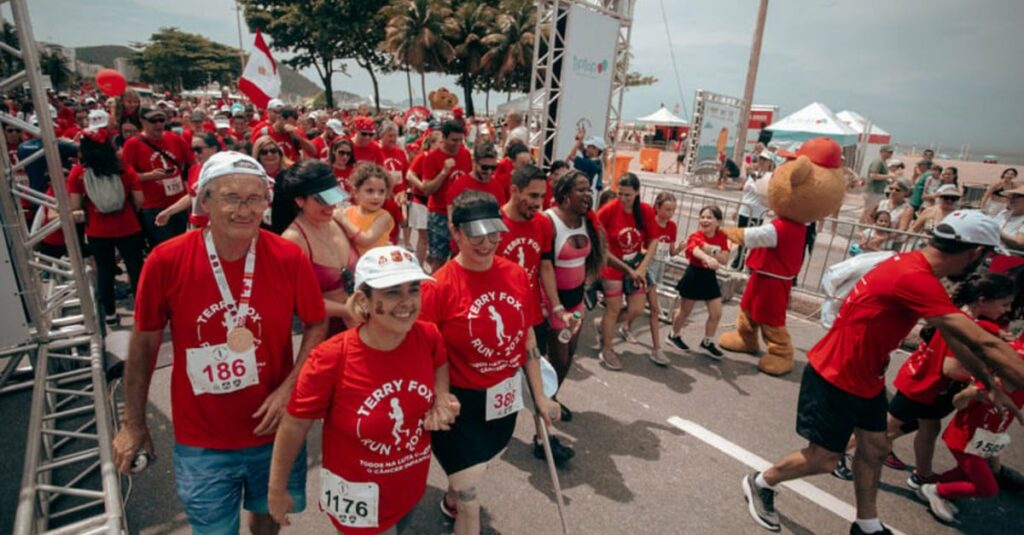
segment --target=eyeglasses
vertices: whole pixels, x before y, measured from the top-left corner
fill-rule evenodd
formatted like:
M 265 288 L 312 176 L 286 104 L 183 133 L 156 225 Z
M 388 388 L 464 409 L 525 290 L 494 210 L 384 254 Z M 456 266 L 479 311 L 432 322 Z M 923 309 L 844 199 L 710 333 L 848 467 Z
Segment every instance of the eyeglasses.
M 268 206 L 269 202 L 266 196 L 251 196 L 244 199 L 236 195 L 226 195 L 219 198 L 228 210 L 233 212 L 239 210 L 243 205 L 251 210 L 256 211 L 263 210 Z
M 469 243 L 474 246 L 478 246 L 484 243 L 485 240 L 493 244 L 501 243 L 502 236 L 500 232 L 495 232 L 484 235 L 478 236 L 473 237 L 466 235 L 466 238 Z
M 207 148 L 208 147 L 202 146 L 192 146 L 192 151 L 196 153 L 200 153 L 203 150 Z
M 478 165 L 481 170 L 484 171 L 491 172 L 495 170 L 497 166 L 495 165 Z
M 273 154 L 281 154 L 281 153 L 280 149 L 274 148 L 267 148 L 265 149 L 261 149 L 258 154 L 262 156 Z

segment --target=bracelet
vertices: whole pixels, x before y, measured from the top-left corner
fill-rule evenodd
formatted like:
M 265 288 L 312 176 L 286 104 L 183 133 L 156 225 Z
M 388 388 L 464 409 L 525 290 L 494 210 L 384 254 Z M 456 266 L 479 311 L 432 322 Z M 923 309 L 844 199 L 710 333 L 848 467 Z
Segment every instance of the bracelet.
M 552 308 L 552 313 L 558 313 L 564 311 L 565 311 L 565 307 L 561 304 L 558 304 Z
M 527 353 L 530 360 L 538 360 L 542 357 L 541 356 L 537 348 L 535 347 L 527 350 Z

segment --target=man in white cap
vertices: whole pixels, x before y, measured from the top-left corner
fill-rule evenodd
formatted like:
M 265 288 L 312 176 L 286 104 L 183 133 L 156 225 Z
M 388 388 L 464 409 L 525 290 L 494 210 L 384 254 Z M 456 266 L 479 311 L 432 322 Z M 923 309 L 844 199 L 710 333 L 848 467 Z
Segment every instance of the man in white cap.
M 321 134 L 311 141 L 316 151 L 317 157 L 326 161 L 331 146 L 338 137 L 346 135 L 343 123 L 337 119 L 332 118 L 327 120 Z
M 571 164 L 573 168 L 584 173 L 590 181 L 592 190 L 595 194 L 593 200 L 596 204 L 597 194 L 603 190 L 603 175 L 602 156 L 606 147 L 603 137 L 594 136 L 585 139 L 585 133 L 581 130 L 576 137 L 577 141 L 568 154 L 565 161 Z
M 256 139 L 263 135 L 268 135 L 280 117 L 280 112 L 285 106 L 284 102 L 279 99 L 274 98 L 269 101 L 267 105 L 267 109 L 265 119 L 251 126 L 251 136 L 250 143 L 255 143 Z
M 775 489 L 782 482 L 832 471 L 855 432 L 857 445 L 853 469 L 858 519 L 851 525 L 850 534 L 893 533 L 879 522 L 876 502 L 881 466 L 890 449 L 886 431 L 887 400 L 884 381 L 891 354 L 921 318 L 938 329 L 959 362 L 987 387 L 992 403 L 1004 408 L 1024 422 L 1019 410 L 1000 388 L 993 388 L 995 375 L 1016 388 L 1024 388 L 1024 363 L 1009 345 L 983 329 L 952 303 L 940 280 L 962 281 L 972 273 L 990 252 L 1000 246 L 998 223 L 977 209 L 951 212 L 935 229 L 928 245 L 919 251 L 897 255 L 877 265 L 861 279 L 847 297 L 831 329 L 807 354 L 809 363 L 804 369 L 797 410 L 796 432 L 808 441 L 807 446 L 786 456 L 769 469 L 745 476 L 742 483 L 750 514 L 759 525 L 773 531 L 780 531 L 779 516 L 774 507 Z
M 175 443 L 173 461 L 177 492 L 194 533 L 239 533 L 240 506 L 251 512 L 250 526 L 253 533 L 274 533 L 277 529 L 267 510 L 267 485 L 274 433 L 287 404 L 298 371 L 310 350 L 325 337 L 326 327 L 324 305 L 311 264 L 299 247 L 259 227 L 271 197 L 272 183 L 256 160 L 238 152 L 220 152 L 208 158 L 198 179 L 197 192 L 201 210 L 209 215 L 209 226 L 169 240 L 153 250 L 144 265 L 137 295 L 134 326 L 125 367 L 125 408 L 123 425 L 113 443 L 115 464 L 121 473 L 128 473 L 141 450 L 153 456 L 153 446 L 145 416 L 149 387 L 165 326 L 170 323 L 174 357 L 170 380 Z M 295 463 L 288 486 L 299 511 L 305 506 L 305 453 Z M 303 336 L 297 357 L 293 358 L 291 323 L 295 314 L 303 321 Z

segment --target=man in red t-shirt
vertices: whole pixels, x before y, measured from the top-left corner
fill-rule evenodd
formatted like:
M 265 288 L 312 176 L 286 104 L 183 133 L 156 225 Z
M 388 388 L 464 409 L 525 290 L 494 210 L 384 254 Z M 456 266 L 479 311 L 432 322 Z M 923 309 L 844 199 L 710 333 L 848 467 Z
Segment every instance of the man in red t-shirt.
M 953 305 L 939 279 L 964 280 L 980 263 L 989 252 L 1000 245 L 998 223 L 978 210 L 960 210 L 949 215 L 935 228 L 930 244 L 920 251 L 897 255 L 879 264 L 859 281 L 844 302 L 832 327 L 808 353 L 809 365 L 804 368 L 797 410 L 797 433 L 809 441 L 805 448 L 791 453 L 766 471 L 747 475 L 742 483 L 750 514 L 759 525 L 777 532 L 780 528 L 774 504 L 775 486 L 783 482 L 833 470 L 852 435 L 856 432 L 857 446 L 853 467 L 857 502 L 857 519 L 849 533 L 891 533 L 877 518 L 876 500 L 881 466 L 889 451 L 886 416 L 887 406 L 884 378 L 890 355 L 921 318 L 937 328 L 958 360 L 987 387 L 993 385 L 992 371 L 1018 388 L 1024 387 L 1024 363 L 1010 346 L 981 327 Z M 992 402 L 1006 408 L 1024 421 L 1019 410 L 1000 388 L 991 389 Z
M 174 359 L 171 375 L 172 416 L 175 442 L 173 459 L 177 490 L 194 533 L 239 533 L 240 505 L 251 512 L 250 528 L 253 533 L 276 533 L 277 527 L 268 513 L 266 491 L 275 430 L 283 414 L 302 364 L 311 349 L 325 337 L 326 324 L 323 300 L 311 264 L 298 246 L 258 227 L 269 202 L 270 180 L 254 158 L 235 152 L 220 152 L 207 159 L 197 182 L 201 210 L 209 215 L 209 227 L 177 237 L 154 249 L 143 267 L 136 304 L 135 325 L 124 372 L 125 398 L 124 422 L 113 443 L 114 461 L 120 473 L 129 474 L 137 454 L 143 450 L 152 457 L 154 451 L 145 416 L 149 385 L 165 328 L 170 322 Z M 305 504 L 305 458 L 303 454 L 294 466 L 288 487 L 299 511 Z M 295 314 L 303 321 L 303 339 L 297 357 L 293 357 L 291 320 Z
M 384 157 L 379 145 L 374 139 L 376 132 L 376 124 L 372 118 L 365 116 L 361 116 L 354 119 L 355 131 L 352 138 L 355 162 L 369 161 L 378 165 L 383 165 L 384 161 Z
M 124 164 L 134 169 L 142 183 L 144 201 L 141 211 L 141 222 L 150 248 L 184 232 L 187 227 L 188 219 L 187 213 L 182 212 L 171 217 L 165 226 L 157 226 L 154 221 L 157 215 L 185 195 L 185 178 L 189 166 L 195 162 L 195 156 L 188 143 L 179 135 L 163 130 L 168 116 L 161 110 L 145 108 L 139 111 L 143 126 L 141 134 L 127 140 L 123 148 L 122 157 Z
M 453 210 L 452 202 L 462 192 L 470 190 L 480 191 L 492 195 L 499 205 L 503 205 L 507 199 L 502 186 L 493 179 L 493 173 L 497 164 L 497 152 L 494 146 L 489 143 L 477 144 L 474 150 L 474 169 L 472 173 L 460 176 L 452 181 L 447 189 L 447 197 L 446 201 L 448 217 Z
M 465 134 L 462 125 L 455 121 L 446 121 L 441 128 L 443 139 L 441 145 L 433 150 L 424 157 L 422 174 L 420 178 L 423 182 L 423 190 L 428 196 L 428 256 L 427 261 L 432 271 L 436 271 L 451 255 L 451 237 L 448 220 L 448 198 L 447 191 L 451 184 L 462 175 L 467 175 L 473 171 L 473 158 L 463 144 Z
M 340 136 L 344 136 L 344 128 L 340 120 L 334 119 L 329 119 L 325 125 L 322 134 L 316 137 L 311 141 L 316 149 L 317 158 L 327 161 L 328 157 L 328 152 L 336 139 Z
M 265 126 L 253 129 L 251 133 L 251 143 L 255 144 L 257 139 L 265 135 L 271 137 L 282 150 L 285 157 L 292 162 L 296 162 L 304 155 L 308 157 L 315 157 L 317 153 L 316 148 L 298 125 L 298 115 L 295 109 L 291 107 L 284 107 L 279 112 L 275 121 Z

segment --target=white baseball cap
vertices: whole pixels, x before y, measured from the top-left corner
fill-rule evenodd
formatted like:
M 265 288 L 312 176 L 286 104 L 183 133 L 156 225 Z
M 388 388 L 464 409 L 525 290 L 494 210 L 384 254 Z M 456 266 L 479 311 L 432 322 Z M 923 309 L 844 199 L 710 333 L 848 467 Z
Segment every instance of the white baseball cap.
M 962 196 L 959 190 L 955 185 L 951 184 L 943 184 L 935 191 L 935 195 L 939 197 L 955 197 L 959 198 Z
M 940 238 L 954 240 L 964 243 L 993 247 L 998 250 L 1002 250 L 999 225 L 997 221 L 979 210 L 956 210 L 945 217 L 933 231 L 933 235 Z
M 371 249 L 361 256 L 356 264 L 354 277 L 355 287 L 359 288 L 364 285 L 377 289 L 393 287 L 404 283 L 434 279 L 423 272 L 422 268 L 414 255 L 403 248 L 396 246 L 384 246 Z
M 214 120 L 214 124 L 216 129 L 229 129 L 231 126 L 229 119 L 225 117 L 217 116 Z
M 336 119 L 331 119 L 326 122 L 326 127 L 338 135 L 344 135 L 345 130 L 343 124 L 340 120 Z
M 225 151 L 215 153 L 203 164 L 197 182 L 197 199 L 202 197 L 206 189 L 215 179 L 227 176 L 240 174 L 249 175 L 260 178 L 271 190 L 274 182 L 266 173 L 264 169 L 258 161 L 250 156 L 234 151 Z
M 283 101 L 279 99 L 274 98 L 269 101 L 267 105 L 268 110 L 280 111 L 285 105 Z
M 100 130 L 107 127 L 109 123 L 109 115 L 107 112 L 100 109 L 90 110 L 88 114 L 88 125 L 86 130 L 91 132 Z
M 606 147 L 604 139 L 600 137 L 596 136 L 592 136 L 584 141 L 584 146 L 594 146 L 599 150 L 603 152 Z

